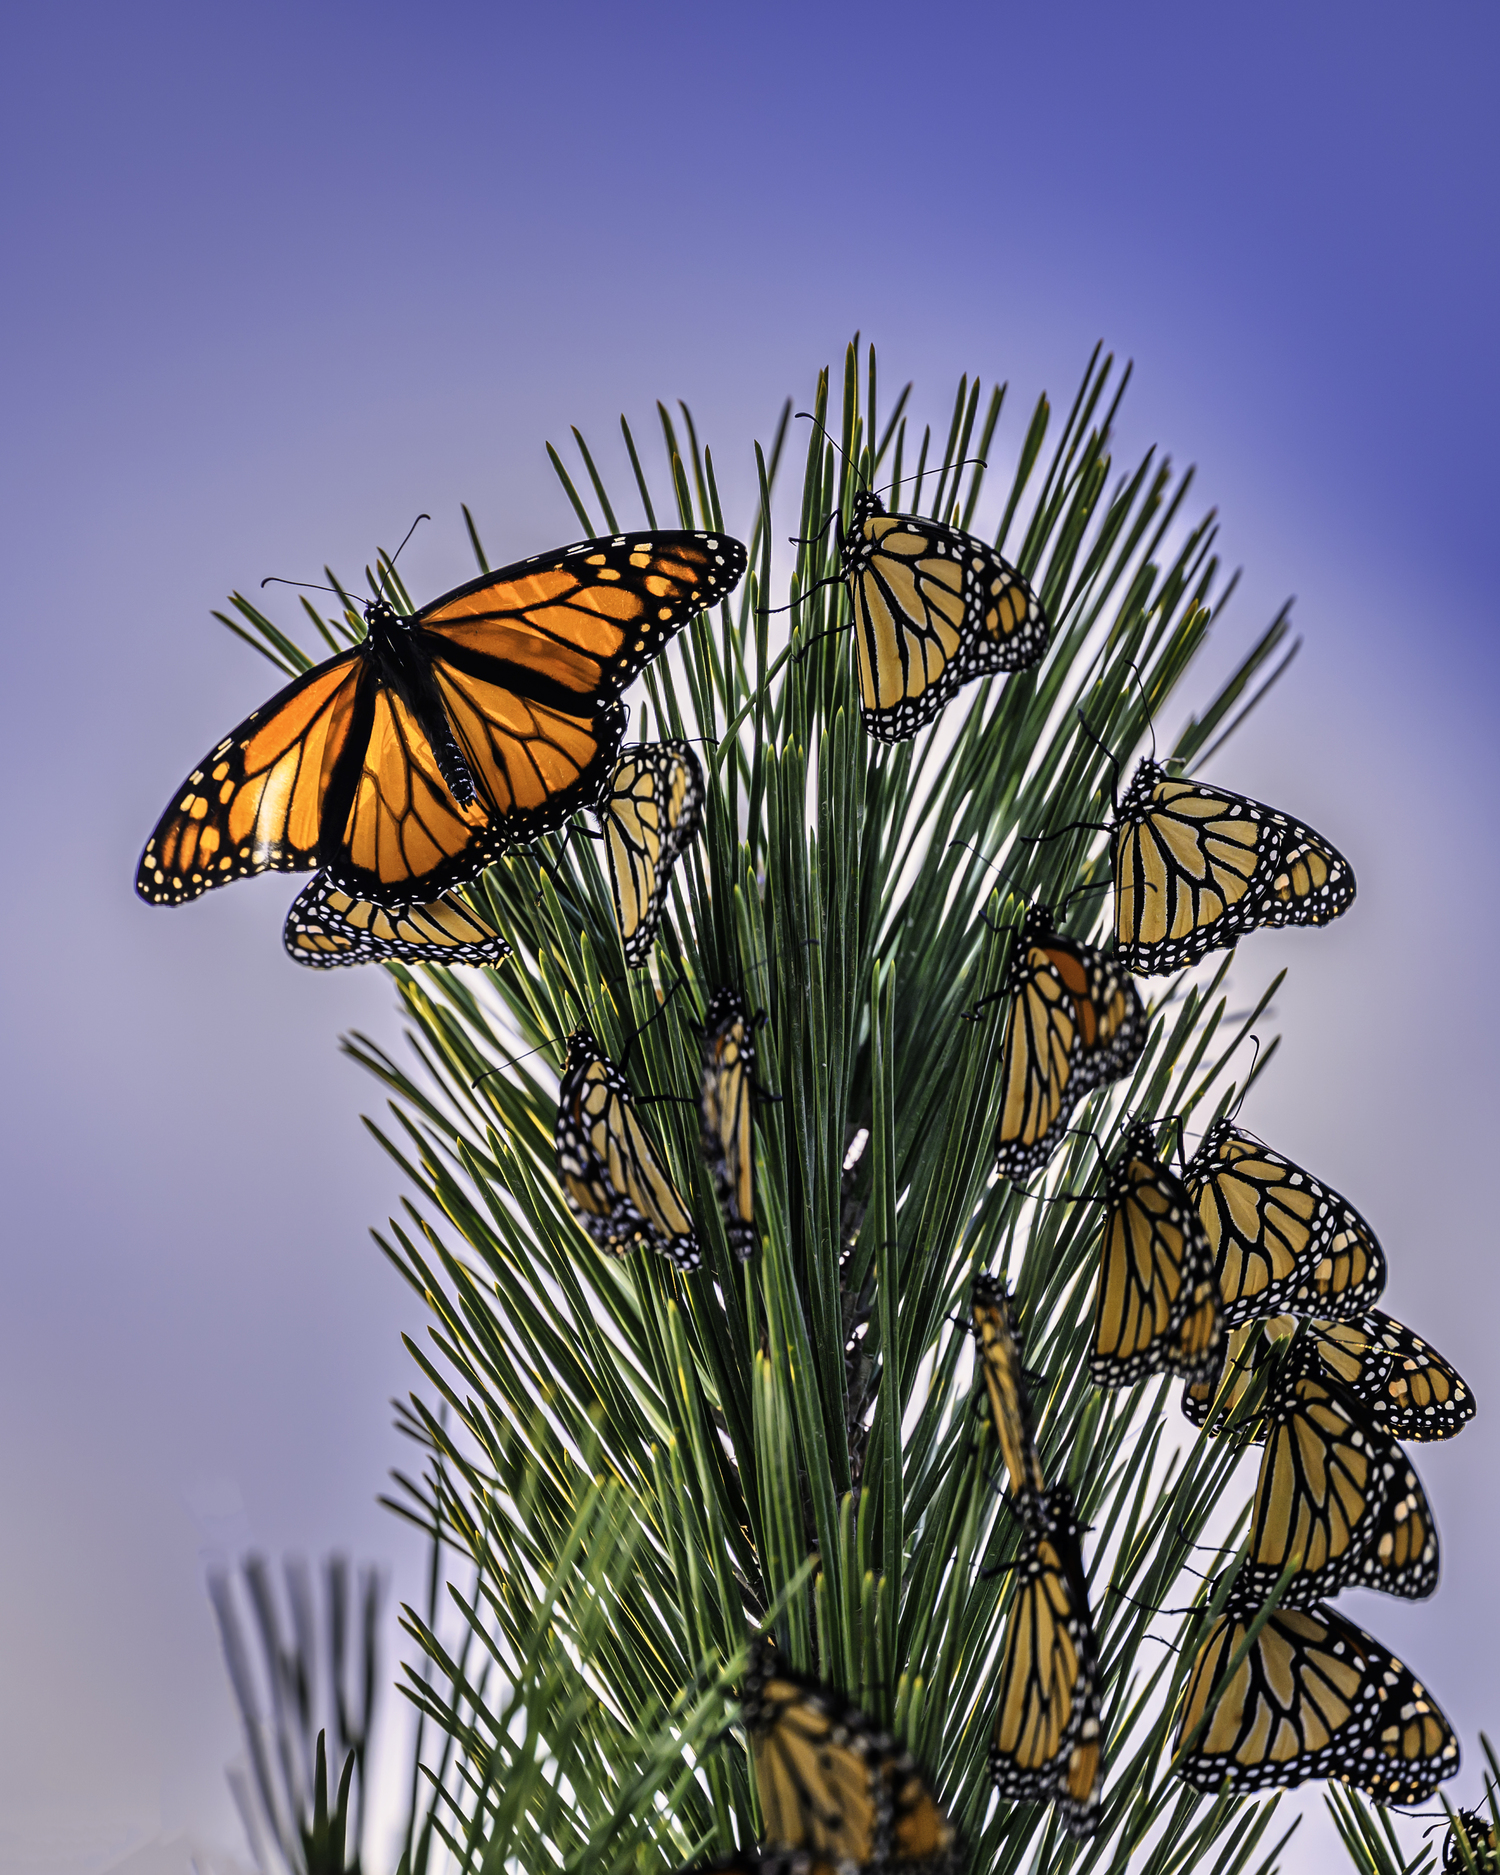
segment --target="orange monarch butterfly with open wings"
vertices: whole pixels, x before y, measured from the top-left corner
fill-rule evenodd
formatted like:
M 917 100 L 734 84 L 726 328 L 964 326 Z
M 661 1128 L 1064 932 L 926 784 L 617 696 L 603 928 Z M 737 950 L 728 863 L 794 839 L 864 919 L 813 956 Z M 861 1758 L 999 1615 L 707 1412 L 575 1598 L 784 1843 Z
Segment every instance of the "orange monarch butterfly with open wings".
M 618 695 L 684 623 L 733 589 L 746 565 L 743 545 L 720 534 L 652 531 L 585 542 L 484 574 L 404 618 L 383 598 L 365 606 L 366 635 L 357 645 L 302 673 L 209 752 L 180 788 L 145 846 L 136 888 L 150 903 L 180 904 L 230 880 L 266 870 L 323 870 L 349 895 L 387 906 L 427 901 L 476 874 L 505 846 L 527 840 L 599 800 L 621 743 L 625 717 Z
M 908 739 L 935 717 L 961 685 L 983 675 L 1021 671 L 1038 663 L 1047 648 L 1049 625 L 1038 599 L 1022 576 L 989 545 L 958 528 L 914 515 L 888 515 L 876 495 L 862 490 L 854 496 L 850 527 L 840 540 L 840 576 L 848 582 L 854 625 L 864 727 L 874 737 L 891 743 Z

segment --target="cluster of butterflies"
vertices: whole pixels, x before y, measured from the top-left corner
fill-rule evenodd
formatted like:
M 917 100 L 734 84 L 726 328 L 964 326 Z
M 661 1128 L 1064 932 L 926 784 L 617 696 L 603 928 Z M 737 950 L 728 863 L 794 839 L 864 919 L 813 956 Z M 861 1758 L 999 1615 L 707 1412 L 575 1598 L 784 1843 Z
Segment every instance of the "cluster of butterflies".
M 289 912 L 284 941 L 296 960 L 321 967 L 385 960 L 494 964 L 510 947 L 462 889 L 497 858 L 589 809 L 599 816 L 626 964 L 647 962 L 675 861 L 697 832 L 704 802 L 703 772 L 685 742 L 624 749 L 623 690 L 690 620 L 734 590 L 747 564 L 742 543 L 707 531 L 655 531 L 586 542 L 484 574 L 408 616 L 375 599 L 359 643 L 301 674 L 214 747 L 176 792 L 141 855 L 136 888 L 152 904 L 182 904 L 225 882 L 267 870 L 315 872 Z M 1451 1436 L 1475 1410 L 1467 1386 L 1423 1341 L 1373 1307 L 1386 1279 L 1381 1247 L 1353 1206 L 1225 1119 L 1174 1172 L 1148 1124 L 1130 1126 L 1096 1193 L 1104 1214 L 1090 1375 L 1111 1388 L 1166 1371 L 1183 1377 L 1189 1418 L 1221 1427 L 1264 1366 L 1258 1433 L 1265 1445 L 1247 1558 L 1201 1648 L 1184 1696 L 1175 1763 L 1191 1784 L 1247 1790 L 1337 1775 L 1388 1801 L 1415 1802 L 1458 1766 L 1452 1729 L 1406 1668 L 1323 1599 L 1351 1582 L 1421 1598 L 1437 1583 L 1438 1542 L 1426 1498 L 1397 1441 Z M 1170 974 L 1259 927 L 1329 922 L 1354 900 L 1349 863 L 1320 834 L 1259 802 L 1171 774 L 1144 759 L 1110 820 L 1115 940 L 1108 951 L 1060 934 L 1048 906 L 1031 906 L 1011 948 L 994 1154 L 999 1173 L 1020 1182 L 1045 1167 L 1084 1096 L 1127 1075 L 1145 1048 L 1148 1022 L 1131 974 Z M 1019 1338 L 1003 1286 L 978 1277 L 970 1297 L 982 1369 L 1023 1540 L 1004 1646 L 990 1769 L 1009 1799 L 1053 1802 L 1076 1835 L 1096 1827 L 1104 1770 L 1099 1672 L 1076 1514 L 1066 1485 L 1042 1480 Z M 967 681 L 1035 667 L 1047 649 L 1049 620 L 1026 580 L 991 548 L 958 528 L 886 510 L 862 491 L 840 545 L 865 728 L 888 743 L 914 736 Z M 779 1875 L 849 1875 L 854 1868 L 944 1865 L 957 1836 L 913 1760 L 830 1689 L 790 1673 L 767 1640 L 752 1655 L 743 1697 L 766 1825 L 766 1847 L 715 1866 Z M 565 1199 L 594 1241 L 617 1254 L 648 1245 L 689 1271 L 701 1260 L 698 1235 L 625 1076 L 582 1025 L 568 1036 L 554 1142 Z M 700 1128 L 730 1247 L 743 1258 L 756 1247 L 751 1126 L 757 1020 L 739 990 L 719 988 L 704 1009 Z M 1250 1639 L 1257 1611 L 1279 1584 L 1279 1604 Z

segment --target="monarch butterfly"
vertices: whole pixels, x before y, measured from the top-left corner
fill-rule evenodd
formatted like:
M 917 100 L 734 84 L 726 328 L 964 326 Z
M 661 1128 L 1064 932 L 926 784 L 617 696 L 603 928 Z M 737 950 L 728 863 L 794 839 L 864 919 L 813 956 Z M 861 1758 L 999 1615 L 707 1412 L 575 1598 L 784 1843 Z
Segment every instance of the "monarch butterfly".
M 392 959 L 408 962 L 481 965 L 498 964 L 511 954 L 511 946 L 479 915 L 450 892 L 429 903 L 387 908 L 348 895 L 321 873 L 293 900 L 283 931 L 284 946 L 295 961 L 320 969 Z
M 1238 1608 L 1265 1601 L 1289 1562 L 1300 1559 L 1283 1593 L 1282 1606 L 1306 1605 L 1354 1582 L 1412 1599 L 1423 1599 L 1435 1590 L 1439 1567 L 1437 1534 L 1424 1492 L 1397 1445 L 1365 1420 L 1357 1408 L 1317 1371 L 1295 1371 L 1295 1351 L 1267 1406 L 1268 1429 L 1251 1516 L 1249 1553 L 1232 1590 L 1232 1605 Z
M 672 866 L 697 832 L 705 796 L 702 771 L 692 749 L 684 742 L 670 741 L 627 750 L 613 771 L 606 795 L 598 811 L 605 837 L 610 883 L 627 966 L 636 969 L 648 959 L 664 903 Z
M 1186 1418 L 1197 1427 L 1210 1424 L 1211 1433 L 1221 1432 L 1229 1415 L 1247 1394 L 1266 1358 L 1266 1335 L 1289 1336 L 1296 1330 L 1296 1318 L 1287 1315 L 1270 1322 L 1246 1322 L 1228 1331 L 1224 1364 L 1220 1373 L 1202 1382 L 1185 1385 L 1181 1398 L 1181 1408 Z M 1252 1442 L 1264 1437 L 1264 1425 L 1252 1421 L 1247 1430 Z M 1241 1359 L 1252 1340 L 1256 1343 L 1248 1357 Z
M 980 1363 L 1003 1460 L 1019 1503 L 1027 1491 L 1039 1499 L 1044 1490 L 1044 1479 L 1035 1446 L 1028 1381 L 1007 1289 L 993 1278 L 982 1274 L 974 1276 L 971 1286 L 971 1307 Z
M 700 1102 L 702 1148 L 726 1222 L 726 1235 L 736 1258 L 747 1259 L 757 1246 L 754 1205 L 754 1151 L 751 1102 L 757 1053 L 753 1032 L 763 1017 L 750 1015 L 744 996 L 732 988 L 719 988 L 710 999 L 705 1013 Z
M 739 542 L 706 533 L 656 532 L 589 541 L 490 572 L 403 618 L 382 598 L 365 607 L 366 634 L 359 644 L 304 672 L 215 746 L 177 791 L 141 855 L 136 889 L 153 904 L 180 904 L 232 879 L 263 871 L 325 870 L 341 891 L 388 906 L 428 901 L 476 873 L 503 846 L 528 839 L 598 800 L 624 732 L 618 694 L 684 623 L 735 586 L 746 562 Z
M 1126 1074 L 1139 1056 L 1148 1031 L 1145 1012 L 1131 978 L 1104 952 L 1055 932 L 1049 908 L 1035 904 L 1028 909 L 1004 991 L 1010 998 L 1001 1050 L 1000 1080 L 1002 1103 L 994 1144 L 998 1172 L 1019 1181 L 1045 1164 L 1064 1133 L 1075 1105 L 1085 1094 Z
M 839 1875 L 889 1864 L 915 1874 L 946 1869 L 956 1857 L 958 1836 L 912 1755 L 832 1689 L 787 1670 L 769 1639 L 752 1646 L 741 1696 L 768 1846 L 832 1860 Z
M 1340 1317 L 1359 1314 L 1380 1297 L 1386 1280 L 1385 1257 L 1372 1231 L 1354 1207 L 1301 1169 L 1223 1118 L 1211 1128 L 1185 1170 L 1184 1181 L 1215 1257 L 1226 1328 L 1290 1311 Z
M 678 1194 L 658 1150 L 636 1113 L 629 1082 L 619 1068 L 601 1054 L 591 1031 L 585 1025 L 570 1033 L 559 1095 L 554 1147 L 565 1200 L 583 1227 L 601 1248 L 622 1256 L 641 1243 L 651 1246 L 688 1271 L 698 1268 L 700 1252 L 691 1217 Z
M 1027 1545 L 1017 1566 L 1018 1582 L 1008 1620 L 1000 1672 L 998 1710 L 988 1763 L 994 1784 L 1007 1801 L 1056 1802 L 1068 1832 L 1083 1838 L 1096 1829 L 1104 1769 L 1097 1648 L 1090 1616 L 1079 1540 L 1081 1532 L 1066 1485 L 1057 1485 L 1043 1495 L 1023 1493 L 1019 1501 L 1028 1530 Z
M 1355 879 L 1347 861 L 1317 833 L 1253 799 L 1169 775 L 1154 760 L 1144 758 L 1116 810 L 1113 825 L 1116 945 L 1124 966 L 1144 975 L 1168 974 L 1262 926 L 1322 924 L 1340 915 L 1355 898 Z
M 1200 1647 L 1184 1696 L 1173 1760 L 1180 1777 L 1199 1790 L 1215 1792 L 1225 1783 L 1236 1793 L 1336 1776 L 1386 1804 L 1420 1802 L 1460 1767 L 1459 1745 L 1449 1723 L 1418 1681 L 1380 1643 L 1323 1604 L 1304 1610 L 1276 1607 L 1225 1684 L 1226 1669 L 1245 1642 L 1251 1618 L 1248 1612 L 1220 1614 Z
M 1481 1875 L 1500 1875 L 1500 1835 L 1490 1814 L 1476 1809 L 1458 1809 L 1453 1813 L 1454 1819 L 1445 1838 L 1443 1867 L 1444 1875 L 1469 1875 L 1470 1863 L 1465 1860 L 1459 1838 L 1460 1827 L 1474 1868 Z
M 854 496 L 849 530 L 840 543 L 840 575 L 848 581 L 855 630 L 863 723 L 869 734 L 889 743 L 908 739 L 935 717 L 962 685 L 978 676 L 1023 670 L 1039 663 L 1048 643 L 1049 624 L 1028 583 L 996 551 L 974 536 L 931 519 L 888 514 L 876 495 L 862 491 Z
M 1452 1437 L 1475 1415 L 1475 1403 L 1471 1391 L 1453 1367 L 1413 1331 L 1380 1310 L 1373 1309 L 1350 1321 L 1316 1320 L 1310 1324 L 1316 1351 L 1326 1371 L 1368 1410 L 1374 1422 L 1398 1440 L 1424 1441 Z
M 1127 1130 L 1122 1147 L 1109 1169 L 1105 1195 L 1105 1218 L 1097 1292 L 1091 1378 L 1099 1387 L 1126 1387 L 1152 1372 L 1169 1370 L 1195 1383 L 1213 1379 L 1223 1359 L 1222 1309 L 1212 1255 L 1183 1182 L 1156 1157 L 1152 1127 L 1139 1121 Z

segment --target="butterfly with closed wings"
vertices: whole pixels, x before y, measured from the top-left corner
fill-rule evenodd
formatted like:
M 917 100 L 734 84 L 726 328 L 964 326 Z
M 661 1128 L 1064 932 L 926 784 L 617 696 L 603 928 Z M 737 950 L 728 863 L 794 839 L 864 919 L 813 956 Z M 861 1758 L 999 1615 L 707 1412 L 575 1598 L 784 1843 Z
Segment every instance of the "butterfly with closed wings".
M 606 794 L 597 810 L 604 836 L 611 890 L 627 967 L 638 968 L 648 960 L 665 901 L 672 867 L 698 831 L 705 797 L 702 769 L 686 742 L 669 741 L 658 744 L 642 744 L 626 750 L 612 773 Z

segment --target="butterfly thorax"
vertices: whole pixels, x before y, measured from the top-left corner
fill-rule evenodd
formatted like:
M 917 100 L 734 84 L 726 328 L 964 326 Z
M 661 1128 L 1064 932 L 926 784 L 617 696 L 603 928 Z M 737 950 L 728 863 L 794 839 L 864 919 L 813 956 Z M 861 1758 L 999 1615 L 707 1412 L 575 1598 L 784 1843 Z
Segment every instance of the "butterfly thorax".
M 1172 780 L 1166 769 L 1153 759 L 1145 756 L 1139 763 L 1126 792 L 1119 802 L 1116 812 L 1117 825 L 1145 819 L 1153 807 L 1155 791 L 1160 784 Z
M 366 608 L 367 635 L 360 648 L 373 677 L 397 696 L 429 742 L 441 776 L 461 807 L 468 807 L 478 796 L 471 771 L 455 738 L 427 657 L 411 627 L 386 600 L 377 600 Z
M 840 569 L 843 576 L 852 577 L 877 549 L 878 541 L 867 528 L 873 518 L 886 516 L 886 511 L 878 496 L 862 490 L 853 499 L 850 524 L 840 541 Z

